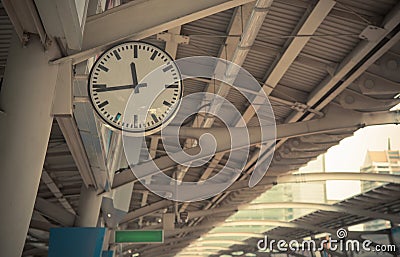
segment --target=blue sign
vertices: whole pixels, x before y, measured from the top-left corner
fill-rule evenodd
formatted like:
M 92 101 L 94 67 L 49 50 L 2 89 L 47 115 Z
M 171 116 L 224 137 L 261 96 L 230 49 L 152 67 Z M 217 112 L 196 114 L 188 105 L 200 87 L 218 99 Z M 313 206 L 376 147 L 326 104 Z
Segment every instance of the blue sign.
M 87 228 L 71 227 L 69 228 L 51 228 L 50 233 L 49 248 L 48 257 L 101 257 L 104 238 L 106 228 Z

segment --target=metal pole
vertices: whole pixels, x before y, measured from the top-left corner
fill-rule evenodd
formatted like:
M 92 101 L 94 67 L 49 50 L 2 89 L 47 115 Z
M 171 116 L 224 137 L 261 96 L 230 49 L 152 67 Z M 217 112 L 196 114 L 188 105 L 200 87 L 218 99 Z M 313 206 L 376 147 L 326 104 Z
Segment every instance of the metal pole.
M 84 185 L 82 185 L 80 196 L 80 199 L 78 211 L 78 216 L 74 224 L 79 227 L 96 227 L 98 222 L 99 214 L 102 200 L 102 196 L 98 196 L 96 190 L 90 187 L 88 188 Z
M 0 224 L 0 247 L 2 256 L 15 257 L 20 257 L 22 253 L 33 210 L 42 171 L 53 120 L 51 113 L 58 71 L 58 65 L 50 65 L 49 61 L 57 57 L 60 53 L 54 43 L 45 53 L 39 38 L 33 35 L 26 46 L 22 46 L 15 33 L 12 39 L 1 92 L 1 102 L 4 114 L 0 115 L 0 161 L 1 165 L 0 180 L 0 201 L 2 205 Z

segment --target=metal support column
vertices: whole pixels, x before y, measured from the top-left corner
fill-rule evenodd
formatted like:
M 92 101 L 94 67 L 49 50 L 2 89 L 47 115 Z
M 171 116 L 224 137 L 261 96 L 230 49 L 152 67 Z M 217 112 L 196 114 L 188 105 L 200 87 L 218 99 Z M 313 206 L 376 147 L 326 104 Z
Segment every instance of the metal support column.
M 79 227 L 96 227 L 97 225 L 102 200 L 102 196 L 98 196 L 98 195 L 95 189 L 90 187 L 88 188 L 84 185 L 82 185 L 80 196 L 80 199 L 78 212 L 78 216 L 74 224 Z
M 17 257 L 21 256 L 33 210 L 42 171 L 53 120 L 51 113 L 58 70 L 58 65 L 49 64 L 50 60 L 58 57 L 59 53 L 55 43 L 45 52 L 39 38 L 33 35 L 26 46 L 22 46 L 17 36 L 14 34 L 11 44 L 1 92 L 1 103 L 4 113 L 0 114 L 0 161 L 1 165 L 0 180 L 0 201 L 2 205 L 0 224 L 0 247 L 2 256 Z

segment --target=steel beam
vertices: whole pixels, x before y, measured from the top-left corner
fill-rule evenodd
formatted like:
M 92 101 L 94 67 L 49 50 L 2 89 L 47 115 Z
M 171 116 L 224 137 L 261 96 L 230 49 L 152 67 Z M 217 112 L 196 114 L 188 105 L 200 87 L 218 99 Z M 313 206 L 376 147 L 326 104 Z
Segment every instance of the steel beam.
M 173 202 L 169 200 L 161 200 L 157 202 L 133 211 L 128 213 L 120 222 L 120 224 L 128 223 L 136 219 L 154 212 L 161 209 L 166 208 L 173 204 Z
M 26 44 L 30 38 L 30 33 L 38 35 L 42 44 L 45 49 L 48 49 L 51 43 L 45 31 L 38 12 L 36 7 L 33 1 L 13 0 L 14 1 L 6 0 L 2 0 L 2 4 L 4 7 L 13 25 L 14 29 L 18 36 L 22 44 Z
M 34 208 L 43 215 L 56 221 L 64 226 L 73 226 L 75 218 L 75 215 L 67 211 L 63 208 L 42 198 L 38 197 L 37 196 Z
M 22 257 L 37 256 L 47 256 L 48 252 L 48 250 L 47 249 L 33 248 L 28 250 L 27 250 L 23 252 Z
M 324 211 L 345 213 L 360 216 L 367 217 L 373 219 L 383 219 L 395 222 L 396 223 L 400 223 L 400 217 L 396 215 L 381 213 L 376 212 L 357 208 L 346 208 L 334 205 L 314 203 L 298 202 L 270 202 L 266 203 L 260 203 L 241 206 L 214 208 L 214 209 L 189 212 L 189 218 L 195 218 L 199 217 L 212 215 L 220 213 L 224 213 L 241 210 L 252 210 L 275 209 L 288 208 L 309 209 L 320 210 Z
M 151 249 L 145 251 L 140 254 L 142 256 L 158 256 L 163 255 L 161 256 L 168 255 L 172 255 L 173 256 L 183 248 L 190 245 L 190 243 L 185 241 L 172 245 L 155 247 Z
M 226 237 L 236 236 L 241 237 L 258 237 L 262 238 L 265 236 L 261 233 L 247 232 L 219 232 L 215 233 L 209 233 L 208 235 L 211 237 L 219 237 L 217 238 Z
M 333 74 L 330 74 L 317 88 L 311 95 L 306 103 L 306 105 L 317 111 L 321 110 L 351 83 L 374 62 L 396 43 L 400 37 L 400 33 L 395 34 L 389 39 L 385 37 L 400 23 L 400 4 L 397 4 L 395 8 L 386 16 L 382 24 L 385 30 L 379 37 L 374 40 L 364 40 L 354 49 L 352 53 L 347 56 L 338 67 Z M 293 123 L 299 121 L 306 113 L 294 111 L 286 120 L 286 123 Z M 253 170 L 252 165 L 257 159 L 252 158 L 252 162 L 248 164 L 249 169 L 245 173 L 249 173 Z M 284 138 L 278 142 L 275 148 L 277 149 L 283 145 L 287 140 Z M 314 117 L 314 113 L 310 113 L 302 120 L 308 120 Z M 271 151 L 267 153 L 262 153 L 267 156 L 273 154 Z M 369 59 L 364 59 L 368 54 L 370 54 Z M 335 88 L 335 92 L 331 93 L 330 92 L 333 88 Z M 343 80 L 344 76 L 347 79 Z
M 146 189 L 146 191 L 143 191 L 142 195 L 141 206 L 142 207 L 144 207 L 147 203 L 147 201 L 149 193 Z M 142 226 L 143 216 L 139 218 L 139 223 L 138 221 L 139 226 Z
M 394 112 L 364 113 L 346 110 L 346 115 L 343 115 L 342 109 L 332 106 L 324 118 L 316 120 L 311 120 L 302 122 L 277 125 L 277 139 L 295 137 L 344 130 L 351 129 L 355 130 L 359 128 L 371 125 L 388 124 L 398 124 L 400 121 L 400 112 Z M 197 138 L 206 133 L 212 134 L 217 142 L 216 153 L 228 151 L 232 148 L 230 139 L 225 136 L 228 132 L 226 128 L 196 128 L 182 127 L 179 134 L 184 137 Z M 259 127 L 251 127 L 247 128 L 231 128 L 231 131 L 239 135 L 245 130 L 250 134 L 250 145 L 256 145 L 264 142 L 260 141 L 261 135 L 261 131 Z M 130 169 L 126 169 L 115 176 L 113 186 L 115 188 L 136 180 Z M 160 170 L 163 170 L 174 166 L 177 164 L 168 156 L 164 156 L 154 160 Z M 136 169 L 148 169 L 149 175 L 153 174 L 151 168 L 153 166 L 148 163 L 143 163 L 133 167 Z M 191 155 L 198 152 L 199 147 L 194 147 L 184 150 L 187 154 Z M 241 145 L 239 141 L 235 141 L 233 148 L 238 149 L 248 145 Z M 168 135 L 168 130 L 174 131 L 175 127 L 169 127 L 165 129 L 165 135 Z M 334 122 L 340 118 L 341 123 Z M 160 172 L 157 170 L 153 170 L 154 174 Z M 185 161 L 195 161 L 190 158 Z M 268 138 L 265 140 L 271 140 L 274 138 Z
M 272 1 L 261 1 L 256 3 L 256 5 L 250 3 L 240 7 L 237 7 L 231 20 L 227 35 L 233 35 L 242 34 L 247 36 L 242 39 L 235 37 L 227 37 L 219 52 L 219 58 L 228 60 L 239 65 L 243 63 L 248 53 L 250 47 L 253 43 L 267 12 L 261 13 L 256 13 L 254 7 L 260 7 L 265 8 L 271 5 Z M 211 80 L 208 83 L 206 91 L 210 93 L 215 93 L 225 98 L 230 90 L 229 85 Z M 207 179 L 223 157 L 224 153 L 216 154 L 210 164 L 200 178 L 200 181 Z M 214 118 L 207 118 L 197 114 L 192 126 L 197 127 L 210 128 L 214 122 Z M 180 166 L 177 178 L 178 181 L 182 181 L 189 168 L 189 164 L 188 166 Z M 194 140 L 189 138 L 185 143 L 185 148 L 195 147 Z M 182 212 L 186 210 L 190 203 L 184 203 L 181 207 L 179 211 Z M 207 99 L 204 99 L 201 105 L 202 106 L 207 104 Z M 243 29 L 243 24 L 247 25 Z M 243 44 L 247 47 L 242 47 Z
M 375 47 L 379 45 L 391 31 L 395 29 L 400 22 L 400 4 L 399 2 L 386 17 L 382 25 L 384 30 L 379 37 L 373 40 L 363 40 L 353 51 L 339 66 L 339 67 L 333 76 L 328 76 L 311 94 L 306 104 L 317 110 L 320 110 L 324 107 L 340 93 L 374 62 L 396 43 L 397 43 L 400 37 L 400 33 L 398 31 L 390 40 L 386 40 L 386 44 L 375 50 Z M 303 116 L 303 113 L 293 112 L 286 121 L 291 122 L 298 120 Z M 364 56 L 373 53 L 373 55 L 364 62 Z M 359 66 L 357 70 L 353 72 L 354 66 Z M 345 81 L 341 81 L 344 76 L 347 77 Z M 334 92 L 329 92 L 334 88 Z
M 49 232 L 51 228 L 53 228 L 58 227 L 48 222 L 41 221 L 34 219 L 32 219 L 30 223 L 30 229 L 35 229 L 43 231 Z
M 346 180 L 369 181 L 400 184 L 400 176 L 398 175 L 381 174 L 371 173 L 347 172 L 330 172 L 328 173 L 309 173 L 289 175 L 275 176 L 268 176 L 264 177 L 257 186 L 275 185 L 279 184 L 290 183 L 299 183 L 314 182 L 330 180 Z M 226 191 L 233 191 L 242 190 L 248 187 L 248 180 L 244 180 L 233 183 Z
M 74 210 L 68 201 L 64 196 L 56 184 L 45 169 L 44 171 L 43 169 L 41 179 L 48 188 L 53 194 L 63 207 L 68 211 L 75 215 L 76 214 Z
M 81 175 L 84 181 L 85 186 L 88 187 L 93 186 L 96 190 L 100 188 L 104 189 L 109 182 L 111 184 L 109 174 L 107 173 L 106 160 L 106 148 L 105 146 L 107 143 L 103 136 L 108 129 L 99 121 L 93 111 L 92 107 L 89 102 L 85 103 L 74 103 L 74 121 L 67 121 L 72 123 L 69 133 L 79 141 L 74 141 L 76 145 L 77 157 L 81 159 L 82 171 Z M 74 88 L 77 89 L 75 93 L 76 96 L 81 96 L 85 94 L 86 85 L 87 81 L 80 81 L 74 80 Z M 74 70 L 78 73 L 83 74 L 88 71 L 88 63 L 85 62 L 75 66 Z M 82 157 L 78 154 L 82 152 Z
M 271 7 L 272 1 L 266 2 L 259 1 L 256 5 L 251 17 L 242 36 L 242 39 L 231 61 L 241 66 L 254 42 L 256 36 L 268 12 L 262 14 L 258 13 L 259 7 L 264 8 Z M 298 55 L 310 38 L 304 37 L 299 37 L 293 39 L 290 45 L 286 49 L 283 54 L 273 66 L 273 68 L 264 84 L 263 88 L 268 95 L 272 92 L 267 90 L 276 86 L 280 79 Z M 321 0 L 315 7 L 302 25 L 297 34 L 313 34 L 335 4 L 335 1 L 331 0 Z M 255 110 L 252 105 L 243 113 L 243 117 L 246 123 L 254 116 Z M 226 85 L 221 85 L 219 92 L 220 91 L 224 92 L 223 96 L 227 95 L 229 91 L 229 87 Z M 207 178 L 212 171 L 213 167 L 212 165 L 202 177 L 202 179 Z M 223 154 L 217 154 L 216 156 L 217 160 L 213 160 L 212 164 L 218 163 L 223 156 Z M 257 102 L 259 96 L 255 96 L 254 102 Z
M 73 59 L 73 63 L 78 63 L 91 57 L 105 49 L 109 46 L 123 40 L 139 40 L 164 31 L 205 17 L 220 12 L 254 1 L 255 0 L 209 0 L 197 1 L 175 0 L 166 1 L 162 0 L 149 0 L 145 1 L 132 1 L 123 5 L 113 8 L 102 13 L 88 17 L 85 26 L 82 47 L 82 51 L 78 53 L 57 60 L 56 63 L 64 61 L 68 59 Z M 148 18 L 151 14 L 151 19 Z
M 86 187 L 92 186 L 97 189 L 97 184 L 90 165 L 80 134 L 76 123 L 74 117 L 70 116 L 59 116 L 55 118 L 63 134 L 69 149 L 71 153 L 79 172 Z
M 312 225 L 304 222 L 298 223 L 291 221 L 281 221 L 264 219 L 262 220 L 251 220 L 229 221 L 222 224 L 222 227 L 230 227 L 259 225 L 260 226 L 264 226 L 283 227 L 288 228 L 301 229 L 311 231 L 316 231 L 322 233 L 329 233 L 334 236 L 336 236 L 336 229 Z M 359 233 L 349 231 L 348 236 L 352 238 L 357 238 L 359 235 Z
M 219 223 L 214 222 L 213 223 L 207 224 L 203 224 L 196 226 L 187 226 L 182 228 L 178 228 L 173 230 L 167 231 L 165 231 L 165 236 L 170 237 L 181 234 L 182 233 L 187 233 L 200 231 L 204 231 L 209 230 L 219 225 L 222 225 L 223 222 L 217 222 Z
M 198 251 L 211 250 L 218 250 L 218 249 L 222 250 L 226 250 L 230 249 L 226 247 L 214 246 L 192 246 L 191 242 L 188 242 L 188 240 L 186 240 L 186 237 L 181 237 L 183 238 L 179 238 L 180 240 L 173 244 L 168 245 L 168 249 L 167 254 L 165 249 L 166 245 L 161 245 L 157 247 L 146 248 L 146 250 L 140 250 L 141 254 L 142 255 L 146 256 L 149 254 L 153 255 L 162 256 L 169 254 L 171 254 L 171 251 L 178 251 L 184 247 L 189 245 L 191 250 L 197 249 Z
M 170 54 L 170 55 L 174 60 L 176 57 L 177 51 L 179 43 L 179 39 L 181 31 L 181 26 L 177 26 L 179 27 L 172 28 L 168 30 L 167 34 L 161 34 L 157 35 L 158 38 L 163 40 L 166 42 L 165 47 L 165 51 Z M 153 136 L 155 137 L 151 137 L 149 153 L 151 160 L 155 158 L 159 140 L 160 138 L 157 136 Z M 141 207 L 145 206 L 147 204 L 147 200 L 149 192 L 147 190 L 142 193 Z M 143 225 L 142 224 L 143 216 L 139 218 L 139 226 Z M 170 36 L 165 36 L 168 35 Z
M 213 239 L 215 240 L 204 240 L 198 241 L 193 245 L 199 245 L 216 244 L 224 244 L 241 245 L 246 245 L 246 243 L 241 241 L 235 240 L 217 239 Z
M 281 79 L 290 66 L 294 61 L 306 44 L 307 44 L 311 37 L 295 37 L 284 51 L 284 53 L 276 60 L 271 72 L 267 73 L 266 79 L 264 83 L 264 87 L 267 95 L 269 95 Z M 335 1 L 331 0 L 320 0 L 305 20 L 300 28 L 296 33 L 296 35 L 313 35 L 323 21 L 332 9 L 336 3 Z
M 263 85 L 263 89 L 267 95 L 271 94 L 273 89 L 277 86 L 278 83 L 285 73 L 290 66 L 295 60 L 311 37 L 297 37 L 290 41 L 290 43 L 279 58 L 277 58 L 271 69 L 267 74 Z M 332 0 L 320 0 L 317 4 L 312 11 L 305 20 L 302 26 L 296 32 L 297 35 L 312 35 L 317 29 L 334 6 L 336 2 Z M 251 107 L 247 108 L 243 115 L 243 116 L 247 122 L 254 116 L 255 112 L 254 108 L 250 106 Z M 254 101 L 256 102 L 259 97 L 258 95 Z
M 280 176 L 273 175 L 268 171 L 267 174 L 257 185 L 257 187 L 268 187 L 279 184 L 290 183 L 299 183 L 314 182 L 330 180 L 350 180 L 365 181 L 369 181 L 400 184 L 400 175 L 382 174 L 370 173 L 348 172 L 340 172 L 318 173 L 311 173 L 282 175 Z M 245 180 L 240 180 L 235 182 L 229 187 L 225 191 L 227 192 L 244 190 L 249 188 L 249 180 L 247 179 Z M 165 191 L 170 190 L 168 186 L 159 185 L 158 187 L 160 191 L 165 190 Z M 210 187 L 214 186 L 216 187 L 219 185 L 217 184 L 210 185 Z M 288 168 L 287 171 L 291 171 Z
M 19 39 L 22 44 L 26 44 L 28 40 L 28 36 L 25 32 L 27 27 L 23 27 L 22 21 L 21 20 L 23 15 L 21 14 L 21 10 L 18 11 L 19 8 L 15 8 L 15 4 L 19 5 L 21 6 L 21 3 L 13 3 L 13 1 L 9 0 L 1 0 L 2 4 L 7 13 L 8 16 L 12 24 L 13 24 L 14 30 L 18 36 Z M 27 6 L 22 5 L 23 6 L 25 7 L 24 10 L 25 11 L 27 10 Z

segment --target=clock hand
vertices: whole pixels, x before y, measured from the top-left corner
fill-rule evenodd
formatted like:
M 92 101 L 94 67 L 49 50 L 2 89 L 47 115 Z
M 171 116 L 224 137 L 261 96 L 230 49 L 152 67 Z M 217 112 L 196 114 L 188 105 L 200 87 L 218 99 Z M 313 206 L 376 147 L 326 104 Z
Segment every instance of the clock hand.
M 103 92 L 119 90 L 130 89 L 135 89 L 135 93 L 137 93 L 140 86 L 141 87 L 146 87 L 147 85 L 147 83 L 140 83 L 142 84 L 134 85 L 128 85 L 116 86 L 110 87 L 98 88 L 94 90 L 97 92 Z M 138 87 L 138 89 L 137 90 L 134 88 Z
M 147 83 L 140 83 L 142 84 L 137 84 L 139 85 L 135 86 L 134 91 L 135 93 L 139 93 L 139 88 L 143 87 L 147 87 Z
M 133 61 L 130 65 L 132 78 L 132 82 L 134 86 L 138 85 L 138 81 L 137 76 L 135 63 Z

